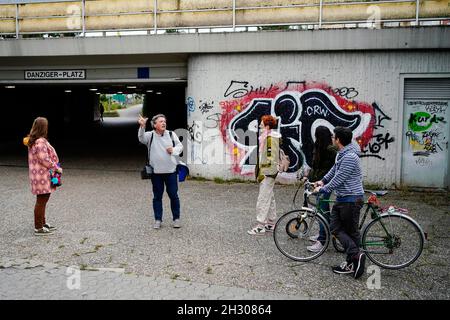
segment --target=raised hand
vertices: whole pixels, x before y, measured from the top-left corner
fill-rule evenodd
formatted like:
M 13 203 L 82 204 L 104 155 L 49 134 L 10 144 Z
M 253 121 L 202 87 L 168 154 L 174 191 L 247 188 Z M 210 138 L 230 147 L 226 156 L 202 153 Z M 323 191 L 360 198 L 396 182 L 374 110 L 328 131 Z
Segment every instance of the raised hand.
M 138 122 L 140 126 L 140 127 L 145 128 L 147 120 L 149 119 L 147 118 L 145 118 L 140 115 L 139 114 Z

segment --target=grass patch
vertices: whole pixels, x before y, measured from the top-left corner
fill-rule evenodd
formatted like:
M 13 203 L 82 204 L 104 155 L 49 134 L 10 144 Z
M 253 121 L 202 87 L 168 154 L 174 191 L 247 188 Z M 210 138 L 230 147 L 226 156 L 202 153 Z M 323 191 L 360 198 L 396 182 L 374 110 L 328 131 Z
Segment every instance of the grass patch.
M 84 238 L 80 241 L 80 244 L 84 244 L 88 238 L 86 237 Z
M 255 182 L 251 180 L 245 180 L 237 178 L 229 179 L 224 179 L 219 177 L 215 177 L 212 179 L 196 176 L 197 177 L 191 176 L 190 175 L 187 179 L 187 180 L 194 181 L 205 182 L 212 181 L 218 184 L 222 184 L 241 183 L 248 183 L 252 184 Z
M 367 184 L 363 186 L 364 190 L 382 190 L 385 189 L 381 186 L 383 185 L 378 184 Z
M 99 249 L 103 247 L 103 245 L 99 244 L 95 245 L 95 246 L 92 251 L 85 252 L 85 254 L 94 253 L 98 252 Z
M 119 113 L 116 111 L 112 111 L 108 112 L 104 112 L 103 117 L 119 117 Z
M 215 177 L 213 180 L 215 183 L 220 184 L 226 183 L 227 182 L 223 179 L 219 177 Z
M 212 267 L 210 266 L 208 266 L 206 270 L 207 275 L 208 274 L 212 274 L 213 272 Z
M 212 181 L 209 179 L 207 179 L 203 177 L 195 176 L 197 177 L 192 176 L 188 176 L 187 179 L 187 180 L 198 181 L 203 182 L 208 181 Z
M 65 247 L 65 245 L 62 245 L 58 246 L 58 249 L 61 249 Z
M 173 276 L 172 274 L 170 278 L 173 280 L 175 280 L 179 277 L 181 276 L 178 274 L 173 274 Z

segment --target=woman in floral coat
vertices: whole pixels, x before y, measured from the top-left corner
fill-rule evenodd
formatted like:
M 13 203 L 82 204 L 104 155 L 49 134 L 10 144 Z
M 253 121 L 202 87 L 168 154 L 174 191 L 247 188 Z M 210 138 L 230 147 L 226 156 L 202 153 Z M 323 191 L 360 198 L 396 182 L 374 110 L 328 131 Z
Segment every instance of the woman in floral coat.
M 51 185 L 50 170 L 62 173 L 62 169 L 59 165 L 59 159 L 54 148 L 50 144 L 47 140 L 48 126 L 48 119 L 41 117 L 35 119 L 29 135 L 24 139 L 24 143 L 28 148 L 29 177 L 30 181 L 32 194 L 36 195 L 36 202 L 34 210 L 35 230 L 35 235 L 49 235 L 55 228 L 46 223 L 45 214 L 46 205 L 52 192 L 57 188 Z

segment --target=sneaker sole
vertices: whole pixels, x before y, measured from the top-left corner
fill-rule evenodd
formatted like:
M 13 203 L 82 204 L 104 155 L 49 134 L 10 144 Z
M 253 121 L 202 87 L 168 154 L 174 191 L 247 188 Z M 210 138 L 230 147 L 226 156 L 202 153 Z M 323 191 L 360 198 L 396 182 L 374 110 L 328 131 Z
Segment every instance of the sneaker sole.
M 333 270 L 332 270 L 334 273 L 339 274 L 350 274 L 354 272 L 352 271 L 341 272 Z

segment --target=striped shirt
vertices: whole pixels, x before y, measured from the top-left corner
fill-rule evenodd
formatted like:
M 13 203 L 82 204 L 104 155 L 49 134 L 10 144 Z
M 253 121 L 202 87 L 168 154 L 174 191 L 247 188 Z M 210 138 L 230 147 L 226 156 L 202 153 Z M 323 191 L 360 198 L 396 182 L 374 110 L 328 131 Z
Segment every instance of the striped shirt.
M 324 193 L 330 193 L 335 190 L 338 202 L 341 199 L 345 201 L 344 197 L 350 201 L 363 196 L 364 192 L 362 181 L 362 170 L 358 147 L 356 144 L 351 143 L 339 151 L 334 165 L 321 181 L 325 184 L 320 191 Z

